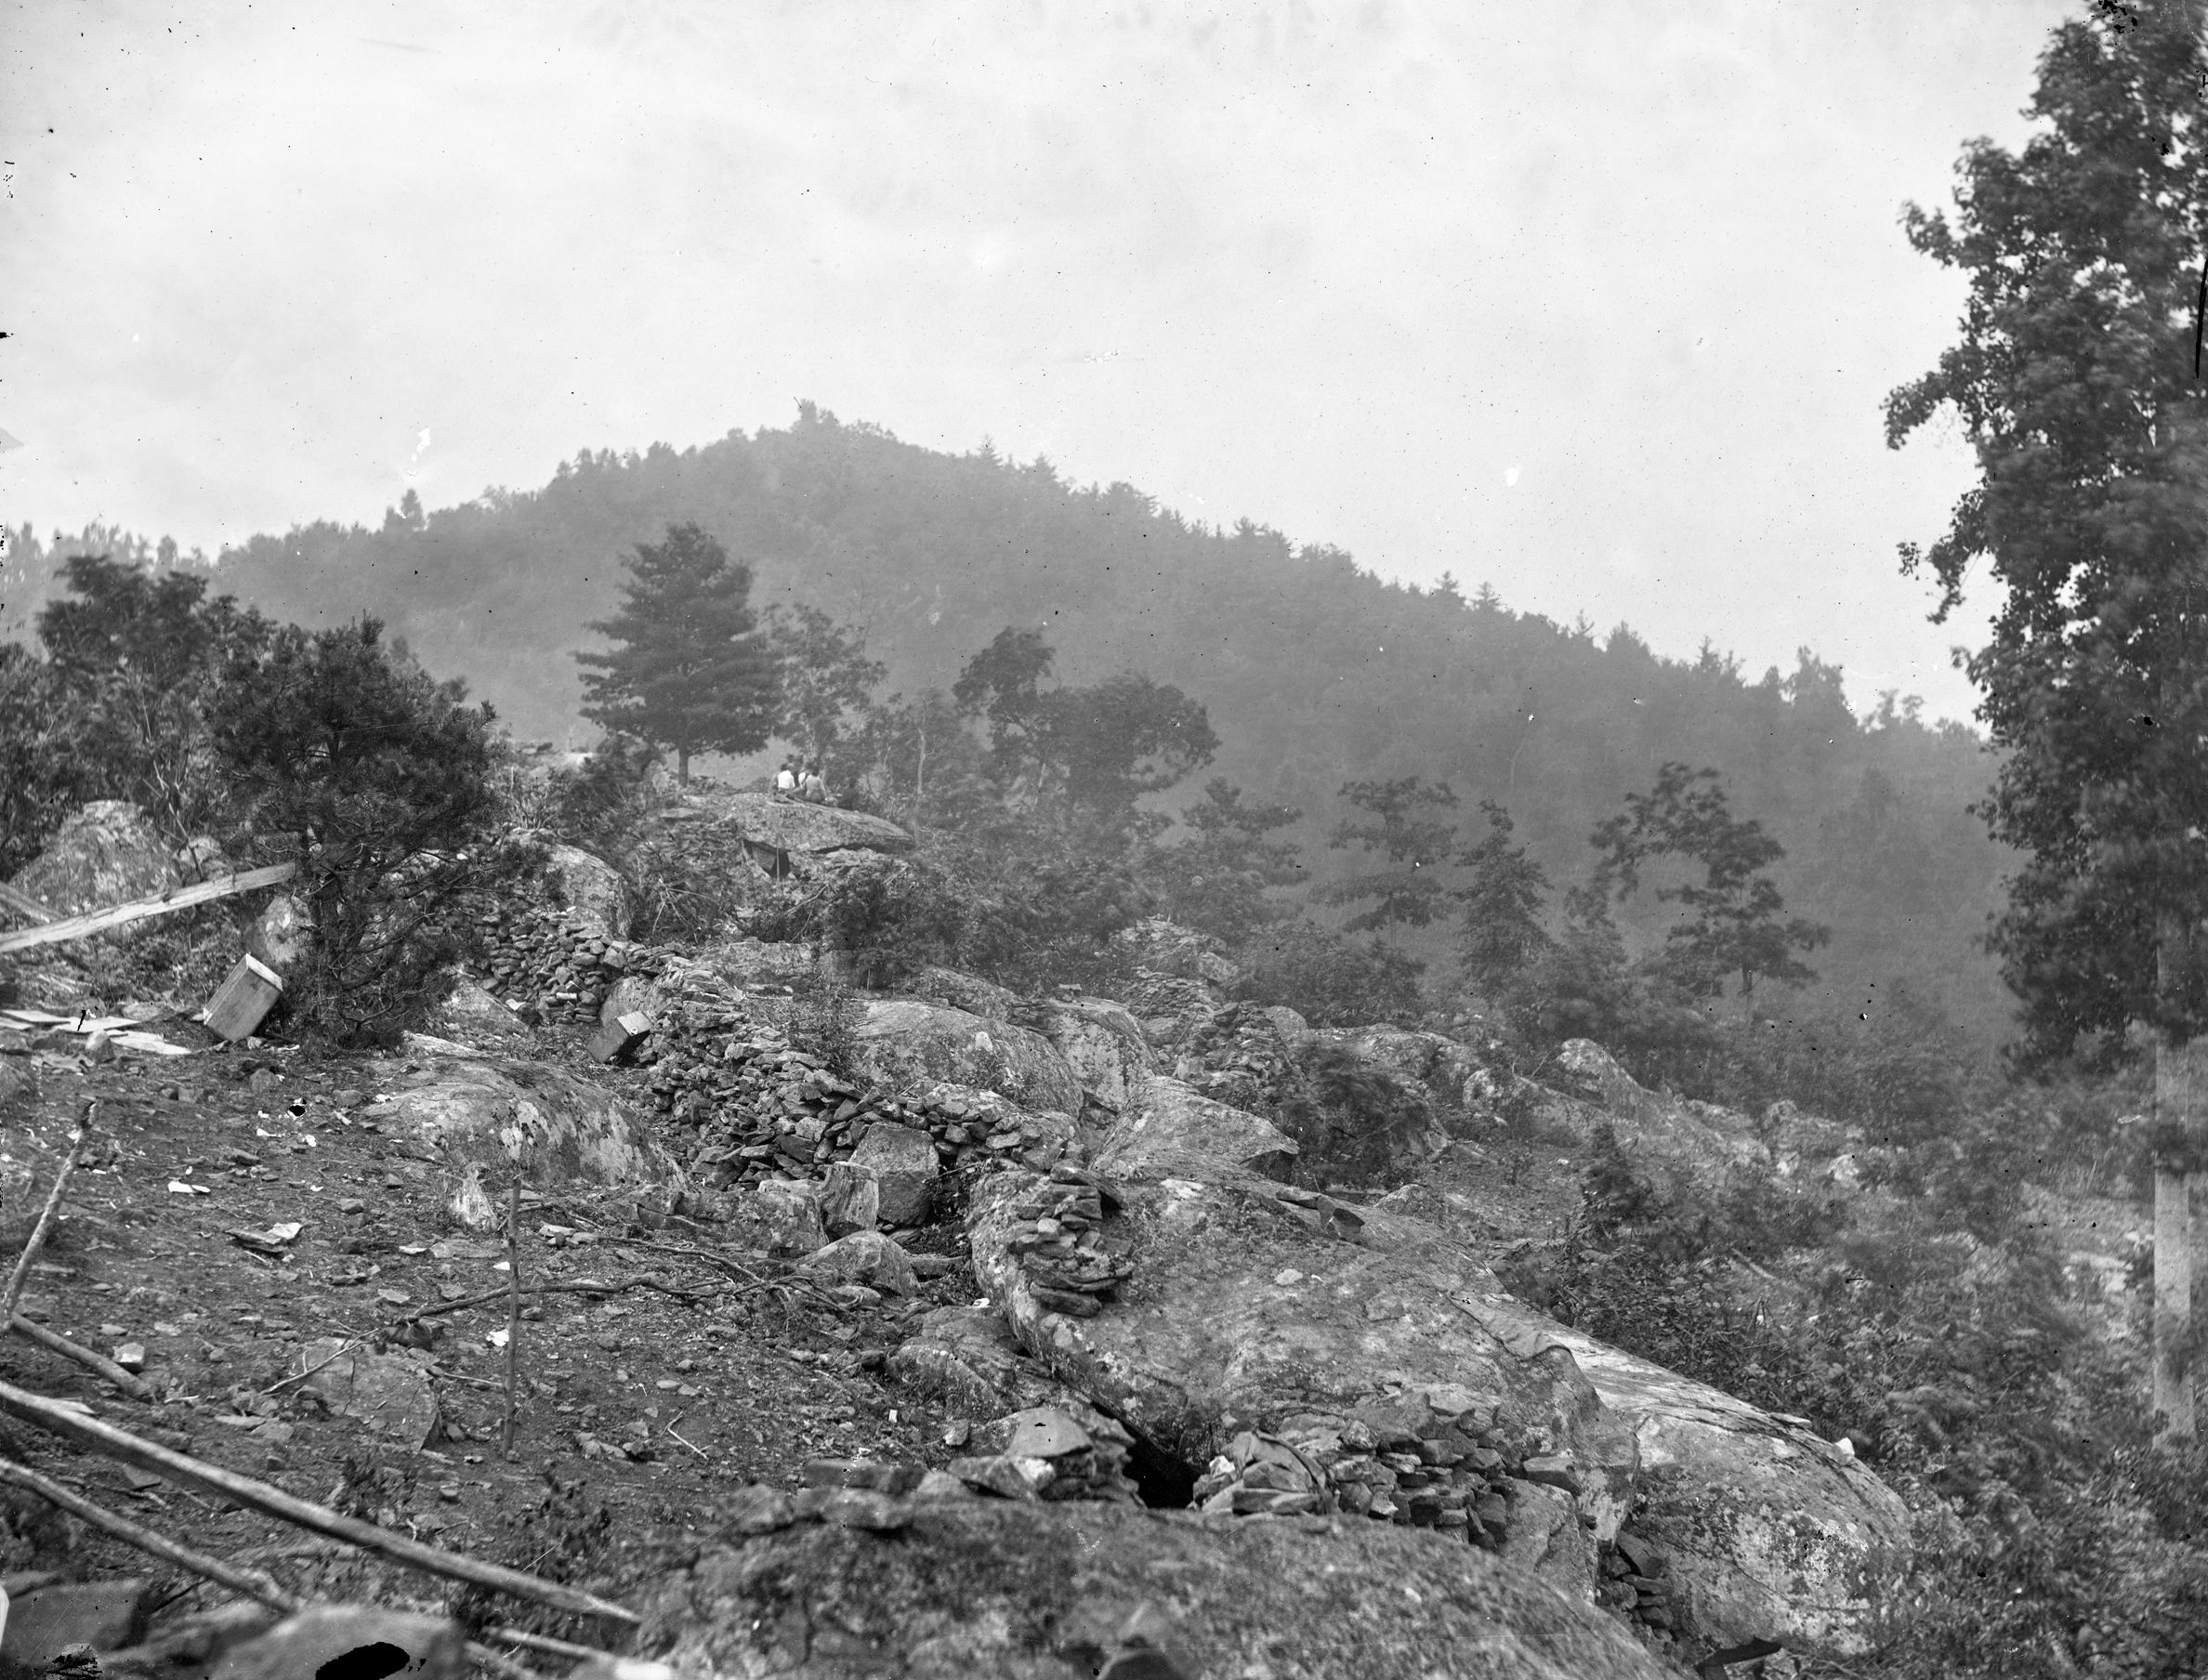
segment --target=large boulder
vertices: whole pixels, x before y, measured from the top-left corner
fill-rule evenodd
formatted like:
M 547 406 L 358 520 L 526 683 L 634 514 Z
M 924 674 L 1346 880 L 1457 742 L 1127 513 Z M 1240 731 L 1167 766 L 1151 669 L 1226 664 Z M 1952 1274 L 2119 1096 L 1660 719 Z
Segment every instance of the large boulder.
M 795 942 L 764 941 L 751 937 L 720 941 L 702 952 L 698 961 L 724 981 L 745 990 L 785 988 L 808 984 L 819 978 L 820 968 L 817 952 L 810 944 Z
M 1063 1057 L 1038 1032 L 1002 1021 L 988 1021 L 962 1011 L 906 999 L 869 1002 L 856 1033 L 860 1065 L 869 1077 L 907 1090 L 942 1080 L 994 1091 L 1025 1108 L 1077 1114 L 1081 1104 L 1081 1083 Z
M 1116 1176 L 1154 1180 L 1174 1176 L 1207 1176 L 1222 1162 L 1270 1178 L 1286 1179 L 1299 1152 L 1295 1142 L 1268 1120 L 1206 1097 L 1175 1078 L 1152 1077 L 1143 1081 L 1129 1113 L 1111 1128 L 1094 1162 L 1098 1171 Z
M 40 854 L 19 872 L 9 885 L 60 917 L 79 914 L 161 893 L 180 884 L 173 852 L 139 808 L 125 801 L 91 802 L 69 815 Z M 151 920 L 125 926 L 106 937 L 125 942 L 159 924 Z
M 1048 1011 L 1045 1033 L 1068 1062 L 1082 1083 L 1107 1106 L 1124 1114 L 1132 1106 L 1142 1084 L 1154 1070 L 1154 1062 L 1139 1021 L 1122 1004 L 1099 998 L 1077 997 L 1060 1001 Z
M 1011 990 L 976 976 L 937 965 L 926 965 L 893 990 L 921 1000 L 940 1004 L 991 1020 L 1009 1019 L 1021 1000 Z
M 1216 952 L 1212 940 L 1197 931 L 1162 918 L 1146 918 L 1112 935 L 1113 946 L 1138 965 L 1163 976 L 1203 982 L 1208 986 L 1223 989 L 1232 986 L 1240 978 L 1239 968 Z
M 850 1167 L 870 1174 L 875 1185 L 875 1214 L 880 1223 L 892 1227 L 917 1227 L 928 1221 L 940 1166 L 934 1140 L 926 1131 L 885 1121 L 872 1125 L 852 1153 Z
M 489 1229 L 499 1222 L 492 1192 L 502 1191 L 519 1149 L 525 1182 L 548 1190 L 563 1189 L 579 1180 L 608 1186 L 664 1188 L 681 1186 L 681 1170 L 654 1135 L 653 1128 L 622 1098 L 562 1071 L 544 1065 L 440 1057 L 411 1085 L 378 1097 L 362 1111 L 384 1129 L 416 1145 L 443 1170 L 447 1205 L 455 1217 L 471 1229 Z
M 439 1037 L 479 1048 L 523 1045 L 533 1042 L 533 1031 L 514 1011 L 475 981 L 463 977 L 456 979 L 451 991 L 432 1014 L 427 1026 Z
M 597 937 L 610 940 L 625 939 L 631 927 L 632 911 L 628 887 L 617 870 L 596 856 L 573 846 L 562 844 L 550 847 L 546 868 L 546 880 L 560 906 L 580 915 Z
M 1271 1676 L 1271 1680 L 1431 1680 L 1434 1675 L 1478 1675 L 1483 1680 L 1658 1680 L 1668 1672 L 1615 1621 L 1562 1598 L 1527 1573 L 1463 1544 L 1340 1519 L 1301 1518 L 1257 1522 L 1140 1510 L 1123 1503 L 950 1499 L 917 1503 L 909 1523 L 890 1535 L 829 1523 L 798 1525 L 738 1544 L 713 1546 L 666 1581 L 648 1608 L 638 1645 L 685 1674 L 789 1675 L 790 1680 L 1088 1680 L 1095 1675 Z
M 785 854 L 821 854 L 854 848 L 893 855 L 910 852 L 915 845 L 910 833 L 882 818 L 825 805 L 778 800 L 766 794 L 700 790 L 690 796 L 690 805 L 734 827 L 750 843 Z
M 243 937 L 246 952 L 289 984 L 295 979 L 310 951 L 314 930 L 306 902 L 291 893 L 280 891 L 272 896 Z
M 1767 1641 L 1841 1656 L 1862 1649 L 1870 1622 L 1907 1560 L 1909 1522 L 1900 1500 L 1841 1448 L 1712 1388 L 1568 1332 L 1508 1296 L 1471 1253 L 1420 1221 L 1273 1184 L 1242 1168 L 1180 1150 L 1156 1183 L 1118 1183 L 1096 1241 L 1131 1263 L 1132 1277 L 1093 1314 L 1076 1318 L 1053 1309 L 1028 1279 L 1019 1206 L 1040 1181 L 1005 1173 L 978 1186 L 966 1223 L 978 1279 L 1025 1348 L 1052 1372 L 1172 1459 L 1200 1466 L 1242 1429 L 1343 1443 L 1360 1426 L 1373 1437 L 1427 1437 L 1452 1429 L 1503 1453 L 1519 1483 L 1566 1486 L 1576 1520 L 1557 1520 L 1546 1497 L 1517 1489 L 1509 1542 L 1521 1560 L 1584 1595 L 1594 1589 L 1586 1534 L 1607 1542 L 1626 1524 L 1661 1552 L 1679 1587 L 1671 1607 L 1683 1636 L 1714 1652 Z

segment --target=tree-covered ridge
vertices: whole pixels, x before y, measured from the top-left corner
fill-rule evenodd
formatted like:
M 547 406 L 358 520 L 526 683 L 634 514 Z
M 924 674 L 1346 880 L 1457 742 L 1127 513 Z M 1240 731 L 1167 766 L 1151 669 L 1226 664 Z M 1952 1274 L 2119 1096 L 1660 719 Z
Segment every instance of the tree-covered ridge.
M 795 425 L 690 449 L 583 454 L 534 492 L 496 492 L 453 509 L 392 511 L 379 531 L 317 523 L 225 552 L 219 585 L 277 616 L 314 625 L 374 611 L 434 671 L 463 674 L 521 733 L 561 736 L 576 724 L 580 691 L 570 650 L 614 608 L 623 558 L 677 521 L 695 521 L 752 569 L 759 606 L 804 600 L 865 630 L 892 691 L 943 689 L 1005 623 L 1043 629 L 1066 683 L 1084 686 L 1133 671 L 1201 702 L 1221 743 L 1211 768 L 1256 801 L 1301 810 L 1295 838 L 1317 885 L 1360 868 L 1354 852 L 1328 848 L 1346 782 L 1419 777 L 1452 787 L 1465 842 L 1478 838 L 1479 799 L 1505 806 L 1522 841 L 1561 886 L 1585 875 L 1591 831 L 1672 760 L 1717 768 L 1734 803 L 1787 848 L 1776 873 L 1791 911 L 1835 929 L 1818 968 L 1841 991 L 1910 978 L 1960 1018 L 1996 1030 L 2009 1006 L 1976 941 L 1998 901 L 2003 859 L 1965 807 L 1984 791 L 1992 768 L 1969 729 L 1926 726 L 1898 695 L 1865 720 L 1848 713 L 1837 671 L 1805 651 L 1794 672 L 1752 679 L 1712 648 L 1693 662 L 1660 658 L 1635 636 L 1510 611 L 1491 591 L 1404 587 L 1359 568 L 1347 554 L 1245 521 L 1228 531 L 1186 520 L 1128 485 L 1073 487 L 1046 464 L 931 452 L 805 405 Z M 1652 938 L 1665 918 L 1648 894 L 1619 912 L 1629 936 Z M 1450 936 L 1436 928 L 1427 955 L 1446 958 Z

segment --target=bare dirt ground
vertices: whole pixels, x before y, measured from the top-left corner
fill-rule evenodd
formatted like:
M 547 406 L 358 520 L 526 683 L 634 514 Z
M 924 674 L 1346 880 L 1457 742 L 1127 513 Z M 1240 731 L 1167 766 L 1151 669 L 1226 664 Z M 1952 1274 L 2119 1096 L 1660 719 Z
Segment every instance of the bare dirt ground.
M 22 1304 L 27 1315 L 101 1354 L 141 1344 L 147 1378 L 173 1398 L 152 1406 L 119 1395 L 94 1373 L 17 1337 L 0 1338 L 0 1380 L 86 1404 L 115 1425 L 441 1546 L 530 1569 L 635 1603 L 671 1548 L 711 1532 L 725 1491 L 745 1481 L 793 1484 L 808 1458 L 860 1456 L 936 1463 L 950 1456 L 942 1411 L 881 1381 L 881 1358 L 930 1306 L 975 1298 L 965 1269 L 927 1284 L 921 1299 L 855 1306 L 808 1291 L 748 1288 L 729 1268 L 679 1250 L 718 1251 L 696 1230 L 636 1228 L 611 1199 L 525 1198 L 519 1254 L 522 1281 L 652 1280 L 611 1295 L 557 1293 L 533 1298 L 517 1341 L 519 1401 L 513 1455 L 501 1454 L 503 1301 L 406 1325 L 419 1309 L 504 1288 L 504 1237 L 463 1232 L 443 1211 L 436 1171 L 356 1110 L 406 1070 L 401 1058 L 318 1057 L 308 1050 L 228 1050 L 85 1068 L 42 1055 L 38 1096 L 0 1117 L 0 1236 L 17 1253 L 88 1101 L 99 1102 L 97 1128 Z M 433 1607 L 455 1602 L 441 1583 L 354 1562 L 339 1548 L 7 1423 L 0 1449 L 108 1506 L 214 1555 L 262 1564 L 296 1592 Z M 325 1337 L 393 1349 L 426 1341 L 440 1422 L 426 1445 L 378 1434 L 305 1394 L 306 1345 Z M 56 1516 L 31 1495 L 8 1496 L 5 1568 L 162 1576 L 162 1566 Z M 522 1627 L 618 1647 L 617 1631 L 509 1602 L 457 1608 Z M 233 1237 L 295 1224 L 298 1234 L 263 1253 Z M 953 1251 L 949 1230 L 920 1234 L 911 1246 Z M 737 1253 L 735 1266 L 763 1278 L 783 1268 Z M 207 1601 L 194 1591 L 177 1599 L 177 1613 Z

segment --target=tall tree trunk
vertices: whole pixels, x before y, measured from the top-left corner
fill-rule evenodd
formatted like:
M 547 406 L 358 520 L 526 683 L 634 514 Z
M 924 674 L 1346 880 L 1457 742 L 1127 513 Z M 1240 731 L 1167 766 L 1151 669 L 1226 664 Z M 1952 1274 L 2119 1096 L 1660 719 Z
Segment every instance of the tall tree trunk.
M 677 747 L 678 771 L 678 785 L 686 788 L 689 781 L 689 766 L 690 755 L 687 747 Z
M 2190 1160 L 2162 1159 L 2155 1163 L 2155 1255 L 2152 1396 L 2154 1408 L 2162 1417 L 2158 1441 L 2190 1440 L 2195 1431 L 2195 1385 L 2190 1345 L 2193 1339 L 2193 1247 L 2192 1194 L 2199 1175 L 2189 1172 Z M 2156 1048 L 2155 1114 L 2158 1122 L 2181 1128 L 2188 1138 L 2199 1134 L 2208 1118 L 2208 1041 L 2197 1038 L 2179 1044 L 2165 1033 Z M 2164 915 L 2158 928 L 2158 970 L 2164 990 L 2171 988 L 2187 954 L 2187 930 L 2181 917 Z

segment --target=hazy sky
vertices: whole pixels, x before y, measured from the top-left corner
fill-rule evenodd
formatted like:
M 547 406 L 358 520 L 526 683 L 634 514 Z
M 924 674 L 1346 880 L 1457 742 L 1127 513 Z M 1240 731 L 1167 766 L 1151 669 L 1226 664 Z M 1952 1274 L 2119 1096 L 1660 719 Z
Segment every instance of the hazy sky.
M 1128 479 L 1197 518 L 1255 518 L 1397 577 L 1492 582 L 1512 607 L 1633 626 L 1675 656 L 1710 637 L 1759 670 L 1806 642 L 1846 665 L 1857 699 L 1897 687 L 1962 715 L 1971 695 L 1945 655 L 1978 623 L 1926 624 L 1927 590 L 1897 575 L 1896 543 L 1935 535 L 1971 464 L 1953 435 L 1887 452 L 1879 404 L 1952 337 L 1961 286 L 1905 246 L 1896 221 L 1904 199 L 1943 202 L 1965 137 L 2016 140 L 2045 30 L 2069 7 L 2030 0 L 1651 4 L 953 4 L 943 0 L 622 0 L 622 4 L 143 6 L 36 0 L 0 11 L 0 521 L 74 528 L 94 518 L 207 546 L 319 516 L 373 521 L 412 484 L 431 507 L 542 480 L 577 449 L 692 443 L 790 420 L 799 397 L 927 446 L 1047 455 L 1076 481 Z

